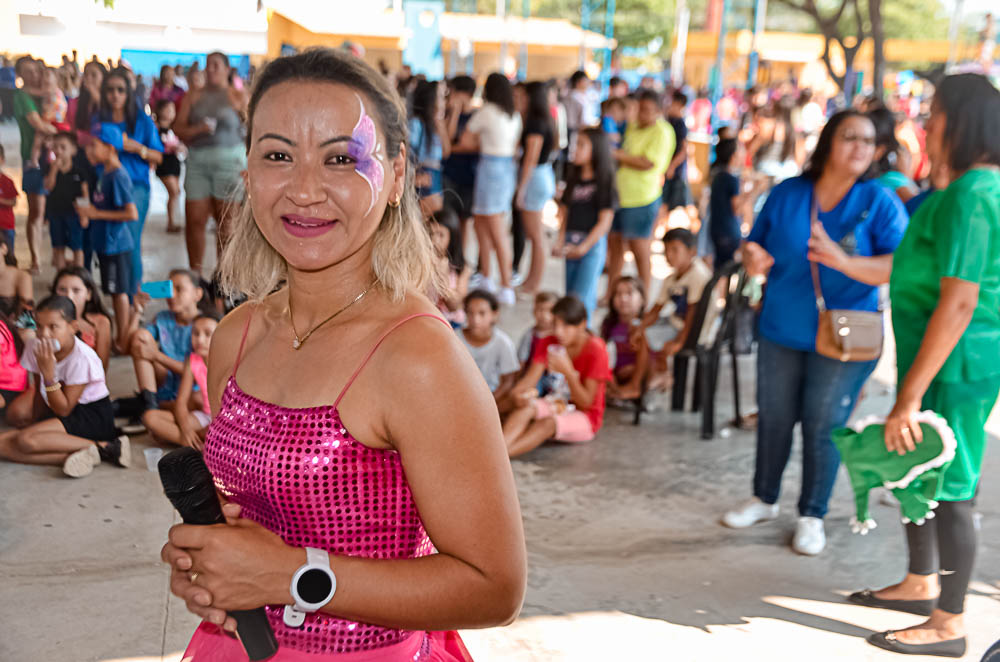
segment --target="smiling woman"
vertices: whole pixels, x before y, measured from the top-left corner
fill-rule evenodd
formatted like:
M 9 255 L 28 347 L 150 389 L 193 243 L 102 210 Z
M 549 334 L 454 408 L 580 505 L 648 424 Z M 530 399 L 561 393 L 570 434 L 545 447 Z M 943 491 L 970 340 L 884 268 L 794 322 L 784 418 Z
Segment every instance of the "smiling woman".
M 454 629 L 505 624 L 518 613 L 525 585 L 525 549 L 515 488 L 493 399 L 472 361 L 424 293 L 436 270 L 407 167 L 405 115 L 400 99 L 374 70 L 348 54 L 319 49 L 273 62 L 259 76 L 248 107 L 247 200 L 222 259 L 222 281 L 229 290 L 246 292 L 252 300 L 223 320 L 213 338 L 208 382 L 213 421 L 205 437 L 205 460 L 226 503 L 227 524 L 213 527 L 174 526 L 161 555 L 172 567 L 172 591 L 205 620 L 186 649 L 185 660 L 246 660 L 240 644 L 220 631 L 236 627 L 225 611 L 265 607 L 280 647 L 275 661 L 338 660 L 448 662 L 470 659 Z

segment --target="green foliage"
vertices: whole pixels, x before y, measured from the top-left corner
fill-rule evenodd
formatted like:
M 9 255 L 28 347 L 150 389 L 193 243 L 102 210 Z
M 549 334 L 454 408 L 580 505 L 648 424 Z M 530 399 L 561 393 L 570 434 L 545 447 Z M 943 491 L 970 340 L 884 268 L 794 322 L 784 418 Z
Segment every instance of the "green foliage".
M 94 0 L 94 3 L 97 4 L 103 2 L 104 7 L 109 8 L 113 8 L 114 6 L 114 1 L 116 0 Z

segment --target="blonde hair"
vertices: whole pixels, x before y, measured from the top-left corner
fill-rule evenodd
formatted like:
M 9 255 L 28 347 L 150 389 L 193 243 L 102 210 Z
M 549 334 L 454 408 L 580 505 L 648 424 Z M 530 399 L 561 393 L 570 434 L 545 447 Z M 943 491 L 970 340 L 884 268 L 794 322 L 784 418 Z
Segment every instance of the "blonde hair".
M 255 110 L 263 94 L 273 86 L 291 80 L 343 83 L 366 96 L 374 108 L 378 123 L 383 131 L 388 161 L 395 159 L 408 141 L 406 114 L 402 101 L 383 76 L 354 56 L 330 49 L 317 48 L 292 56 L 279 58 L 271 62 L 257 77 L 248 106 L 247 152 L 249 152 Z M 401 301 L 411 289 L 420 292 L 432 291 L 441 286 L 431 241 L 423 220 L 414 188 L 412 169 L 407 161 L 404 189 L 398 207 L 387 206 L 375 232 L 372 248 L 372 271 L 378 287 L 394 301 Z M 232 296 L 241 294 L 258 301 L 275 291 L 287 277 L 288 263 L 268 242 L 258 227 L 248 200 L 244 200 L 229 230 L 229 238 L 220 260 L 219 279 L 225 293 Z

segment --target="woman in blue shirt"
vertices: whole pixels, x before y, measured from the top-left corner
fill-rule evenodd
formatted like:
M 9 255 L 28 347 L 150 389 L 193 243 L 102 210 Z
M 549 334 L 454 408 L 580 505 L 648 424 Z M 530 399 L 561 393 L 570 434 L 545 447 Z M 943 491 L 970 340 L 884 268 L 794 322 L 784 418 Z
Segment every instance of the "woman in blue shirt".
M 101 88 L 99 119 L 102 123 L 109 123 L 119 128 L 123 134 L 121 144 L 114 144 L 123 167 L 130 177 L 133 187 L 133 196 L 138 212 L 138 221 L 128 224 L 133 240 L 131 284 L 136 288 L 142 281 L 141 236 L 149 207 L 150 189 L 150 165 L 159 165 L 162 161 L 163 146 L 157 129 L 151 118 L 142 109 L 138 108 L 128 76 L 123 70 L 117 69 L 105 76 Z
M 907 216 L 899 201 L 876 182 L 866 179 L 875 151 L 875 127 L 861 112 L 847 110 L 834 115 L 825 127 L 803 175 L 786 180 L 772 190 L 742 250 L 748 273 L 769 275 L 761 316 L 758 361 L 759 414 L 754 498 L 724 516 L 723 523 L 737 529 L 776 517 L 782 476 L 790 454 L 795 423 L 801 423 L 803 442 L 803 479 L 798 507 L 800 516 L 792 546 L 797 552 L 815 556 L 826 546 L 823 522 L 839 465 L 839 455 L 831 440 L 831 430 L 846 424 L 861 388 L 877 362 L 841 362 L 817 354 L 815 345 L 818 323 L 818 310 L 810 273 L 810 260 L 818 262 L 822 292 L 830 309 L 878 311 L 878 286 L 889 281 L 893 253 L 906 228 Z M 818 208 L 818 222 L 812 222 L 814 203 Z

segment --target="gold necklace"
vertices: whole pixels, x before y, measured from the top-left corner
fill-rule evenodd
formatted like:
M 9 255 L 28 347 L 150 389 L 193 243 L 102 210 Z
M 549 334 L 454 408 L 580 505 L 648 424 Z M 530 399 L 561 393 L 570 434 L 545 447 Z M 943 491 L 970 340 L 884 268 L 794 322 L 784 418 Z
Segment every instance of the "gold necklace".
M 298 350 L 315 331 L 336 317 L 361 300 L 374 285 L 373 281 L 368 287 L 350 302 L 343 307 L 315 326 L 301 338 L 299 336 L 295 328 L 292 310 L 291 296 L 289 291 L 288 307 L 289 313 L 289 320 L 293 331 L 294 339 L 292 343 L 292 348 Z

